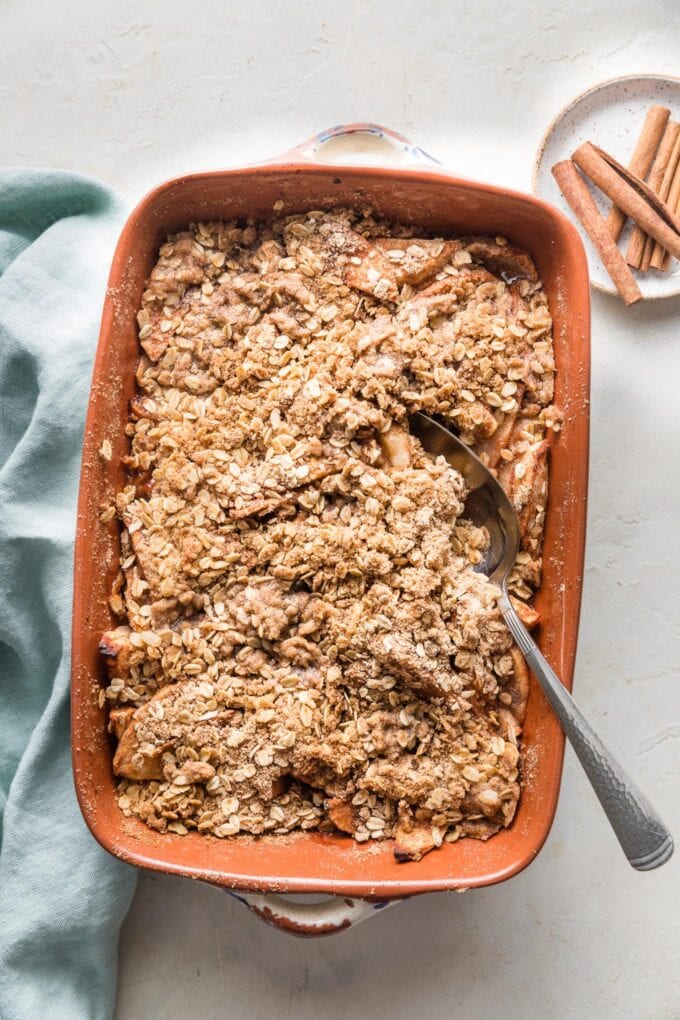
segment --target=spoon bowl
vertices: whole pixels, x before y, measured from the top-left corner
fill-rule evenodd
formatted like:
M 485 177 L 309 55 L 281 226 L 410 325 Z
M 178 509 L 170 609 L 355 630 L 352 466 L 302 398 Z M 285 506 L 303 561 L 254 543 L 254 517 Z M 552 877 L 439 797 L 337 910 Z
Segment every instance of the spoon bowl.
M 484 573 L 501 588 L 516 559 L 520 543 L 519 529 L 516 514 L 505 491 L 496 478 L 477 456 L 451 431 L 433 419 L 421 413 L 414 413 L 410 419 L 411 433 L 419 439 L 424 449 L 433 456 L 442 456 L 464 479 L 467 491 L 465 506 L 465 515 L 475 526 L 486 529 L 489 535 L 489 542 L 482 559 L 474 568 L 477 572 Z

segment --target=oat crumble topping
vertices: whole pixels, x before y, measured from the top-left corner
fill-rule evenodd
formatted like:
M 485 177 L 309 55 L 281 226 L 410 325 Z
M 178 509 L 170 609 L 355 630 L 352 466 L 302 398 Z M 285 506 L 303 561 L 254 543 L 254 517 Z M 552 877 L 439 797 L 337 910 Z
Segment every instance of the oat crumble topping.
M 101 638 L 109 673 L 110 726 L 119 741 L 114 759 L 121 809 L 157 830 L 225 837 L 313 829 L 348 832 L 359 842 L 392 837 L 397 859 L 418 859 L 430 849 L 465 835 L 485 839 L 513 819 L 520 792 L 518 743 L 528 690 L 528 672 L 497 607 L 497 590 L 475 568 L 488 537 L 463 517 L 464 481 L 443 459 L 431 460 L 408 430 L 408 415 L 416 410 L 444 416 L 498 473 L 519 514 L 523 544 L 511 582 L 514 594 L 525 601 L 539 583 L 547 482 L 547 435 L 560 426 L 553 400 L 554 363 L 548 305 L 531 259 L 502 238 L 425 238 L 416 230 L 348 211 L 282 217 L 267 223 L 202 223 L 167 239 L 147 285 L 138 316 L 141 356 L 130 420 L 129 483 L 101 519 L 121 518 L 121 570 L 110 599 L 121 624 Z M 537 616 L 525 602 L 517 602 L 528 624 Z

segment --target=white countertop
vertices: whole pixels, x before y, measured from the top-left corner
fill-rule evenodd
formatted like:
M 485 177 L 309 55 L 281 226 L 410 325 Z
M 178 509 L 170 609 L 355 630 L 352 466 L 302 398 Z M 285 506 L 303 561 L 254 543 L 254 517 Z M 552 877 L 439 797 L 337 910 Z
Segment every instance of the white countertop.
M 312 2 L 152 2 L 65 0 L 42 5 L 5 0 L 2 11 L 4 61 L 0 73 L 0 162 L 69 167 L 100 176 L 132 202 L 153 184 L 178 172 L 267 158 L 327 126 L 369 118 L 401 131 L 464 175 L 527 189 L 533 156 L 543 131 L 562 104 L 602 78 L 639 71 L 679 73 L 680 27 L 675 1 L 507 2 Z M 118 1020 L 206 1018 L 411 1018 L 631 1018 L 676 1020 L 680 1015 L 679 855 L 658 873 L 636 874 L 628 867 L 577 764 L 569 751 L 557 818 L 545 848 L 531 868 L 504 885 L 463 895 L 433 895 L 403 904 L 336 938 L 313 943 L 290 939 L 262 925 L 228 895 L 187 881 L 143 876 L 121 943 Z M 588 554 L 575 693 L 584 709 L 678 835 L 680 596 L 675 582 L 680 514 L 680 300 L 632 307 L 595 294 L 593 305 L 592 450 Z

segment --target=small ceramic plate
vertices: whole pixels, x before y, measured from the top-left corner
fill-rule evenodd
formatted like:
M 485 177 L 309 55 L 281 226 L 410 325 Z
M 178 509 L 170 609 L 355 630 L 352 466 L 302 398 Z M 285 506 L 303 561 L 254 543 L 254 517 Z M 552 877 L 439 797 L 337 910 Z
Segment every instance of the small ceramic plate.
M 576 148 L 585 141 L 593 141 L 621 162 L 627 164 L 640 132 L 646 112 L 651 105 L 661 104 L 671 109 L 671 119 L 680 119 L 680 79 L 650 74 L 623 77 L 605 81 L 582 94 L 560 112 L 546 132 L 535 159 L 532 187 L 535 193 L 560 208 L 571 219 L 575 221 L 573 213 L 561 194 L 551 173 L 553 164 L 570 157 Z M 660 298 L 680 294 L 680 263 L 673 258 L 669 272 L 649 271 L 645 273 L 634 272 L 645 299 Z M 576 222 L 586 247 L 592 286 L 613 295 L 616 291 L 589 239 Z M 596 189 L 591 189 L 599 208 L 606 215 L 611 203 Z M 620 247 L 625 254 L 631 227 L 628 222 L 620 238 Z

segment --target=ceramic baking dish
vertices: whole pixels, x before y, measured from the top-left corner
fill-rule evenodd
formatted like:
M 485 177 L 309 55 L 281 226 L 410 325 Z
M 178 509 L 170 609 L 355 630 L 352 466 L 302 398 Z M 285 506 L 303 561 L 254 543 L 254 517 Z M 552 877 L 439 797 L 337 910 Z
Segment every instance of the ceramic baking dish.
M 73 759 L 76 787 L 83 815 L 95 838 L 115 856 L 142 867 L 203 880 L 236 893 L 266 920 L 300 934 L 328 934 L 370 914 L 374 909 L 413 894 L 491 885 L 515 875 L 534 859 L 547 836 L 555 811 L 561 777 L 564 737 L 536 683 L 532 685 L 524 730 L 524 788 L 514 824 L 484 843 L 470 839 L 444 845 L 417 863 L 395 863 L 390 842 L 360 846 L 341 835 L 302 834 L 278 838 L 220 840 L 202 835 L 159 835 L 134 818 L 125 818 L 117 807 L 106 714 L 97 702 L 103 676 L 98 649 L 100 634 L 115 624 L 106 601 L 118 564 L 117 524 L 101 525 L 98 508 L 125 482 L 121 459 L 128 445 L 124 431 L 139 353 L 135 315 L 146 280 L 166 235 L 195 221 L 271 215 L 273 203 L 282 200 L 285 212 L 340 206 L 369 206 L 384 218 L 419 224 L 436 234 L 481 233 L 504 236 L 531 252 L 544 282 L 554 320 L 554 343 L 557 366 L 556 401 L 564 411 L 564 426 L 552 448 L 543 584 L 536 600 L 543 622 L 537 640 L 565 684 L 571 688 L 580 607 L 587 496 L 589 368 L 589 284 L 585 254 L 576 230 L 559 211 L 534 197 L 454 177 L 400 136 L 374 125 L 353 125 L 328 131 L 269 163 L 237 169 L 192 174 L 162 184 L 143 199 L 126 222 L 116 249 L 106 295 L 86 425 L 77 526 L 73 623 L 72 696 Z M 332 893 L 335 899 L 320 905 L 292 904 L 274 893 Z M 108 463 L 97 455 L 103 440 L 110 439 L 114 455 Z M 387 148 L 394 166 L 371 166 Z M 346 159 L 349 145 L 354 165 L 334 161 Z

